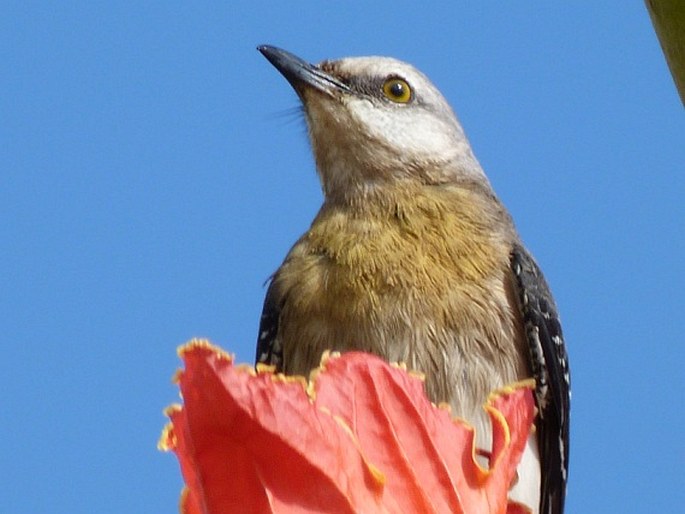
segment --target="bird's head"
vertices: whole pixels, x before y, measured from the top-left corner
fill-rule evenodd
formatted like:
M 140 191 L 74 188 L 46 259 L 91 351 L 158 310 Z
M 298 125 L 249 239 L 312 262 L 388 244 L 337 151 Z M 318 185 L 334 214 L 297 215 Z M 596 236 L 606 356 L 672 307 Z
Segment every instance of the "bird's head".
M 296 91 L 303 104 L 312 147 L 326 198 L 342 197 L 370 191 L 379 186 L 400 182 L 430 184 L 454 183 L 460 180 L 481 181 L 485 178 L 456 117 L 444 97 L 425 75 L 407 63 L 389 57 L 362 57 L 348 58 L 312 65 L 288 52 L 271 46 L 259 46 L 259 50 L 284 76 Z

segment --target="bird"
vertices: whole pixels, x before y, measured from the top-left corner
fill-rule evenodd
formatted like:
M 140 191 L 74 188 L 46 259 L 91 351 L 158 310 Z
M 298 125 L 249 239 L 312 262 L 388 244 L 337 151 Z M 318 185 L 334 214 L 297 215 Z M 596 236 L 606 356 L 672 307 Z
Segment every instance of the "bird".
M 570 369 L 557 308 L 542 271 L 522 242 L 511 217 L 495 193 L 447 100 L 425 75 L 408 63 L 389 57 L 349 57 L 312 64 L 280 48 L 264 44 L 257 49 L 285 77 L 300 98 L 324 201 L 310 226 L 295 243 L 268 282 L 256 347 L 256 360 L 287 374 L 305 375 L 318 366 L 324 350 L 371 352 L 391 362 L 401 362 L 425 375 L 425 389 L 431 401 L 449 404 L 453 414 L 469 421 L 476 429 L 478 447 L 488 448 L 492 432 L 483 405 L 491 391 L 526 378 L 535 378 L 536 421 L 509 496 L 542 514 L 562 514 L 564 509 L 569 453 Z

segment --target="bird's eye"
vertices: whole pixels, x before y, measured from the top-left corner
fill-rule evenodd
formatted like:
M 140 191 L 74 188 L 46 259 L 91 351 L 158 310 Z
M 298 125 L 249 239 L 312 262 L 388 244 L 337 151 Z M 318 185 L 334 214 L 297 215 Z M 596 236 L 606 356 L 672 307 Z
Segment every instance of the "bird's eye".
M 385 96 L 392 101 L 398 103 L 408 103 L 412 98 L 412 90 L 407 82 L 398 78 L 390 78 L 385 81 L 383 85 L 382 90 Z

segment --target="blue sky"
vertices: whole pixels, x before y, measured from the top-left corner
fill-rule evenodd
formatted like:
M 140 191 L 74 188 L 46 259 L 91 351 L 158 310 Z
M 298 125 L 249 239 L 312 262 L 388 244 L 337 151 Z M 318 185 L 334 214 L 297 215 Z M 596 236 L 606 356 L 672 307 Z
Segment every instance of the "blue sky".
M 547 274 L 562 314 L 571 360 L 574 387 L 569 512 L 676 512 L 685 504 L 683 404 L 685 206 L 685 117 L 643 3 L 617 1 L 572 3 L 396 2 L 215 2 L 192 6 L 185 3 L 5 2 L 0 25 L 0 292 L 2 398 L 0 405 L 0 497 L 6 513 L 175 513 L 182 480 L 174 457 L 156 452 L 164 407 L 178 398 L 170 377 L 179 364 L 175 347 L 194 336 L 206 336 L 251 363 L 265 281 L 317 212 L 321 197 L 302 121 L 292 114 L 297 96 L 254 47 L 263 43 L 276 44 L 312 61 L 349 55 L 387 54 L 412 62 L 430 76 L 451 102 L 497 192 L 512 212 L 522 235 Z

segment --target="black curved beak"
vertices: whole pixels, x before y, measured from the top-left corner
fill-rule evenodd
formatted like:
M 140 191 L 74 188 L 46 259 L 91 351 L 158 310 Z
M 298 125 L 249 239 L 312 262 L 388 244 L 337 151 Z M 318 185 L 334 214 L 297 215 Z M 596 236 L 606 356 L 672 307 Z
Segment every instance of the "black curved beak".
M 336 90 L 350 92 L 349 87 L 334 77 L 319 68 L 284 50 L 270 45 L 260 45 L 257 48 L 267 59 L 288 81 L 291 85 L 299 94 L 303 87 L 310 86 L 321 91 L 330 92 Z

